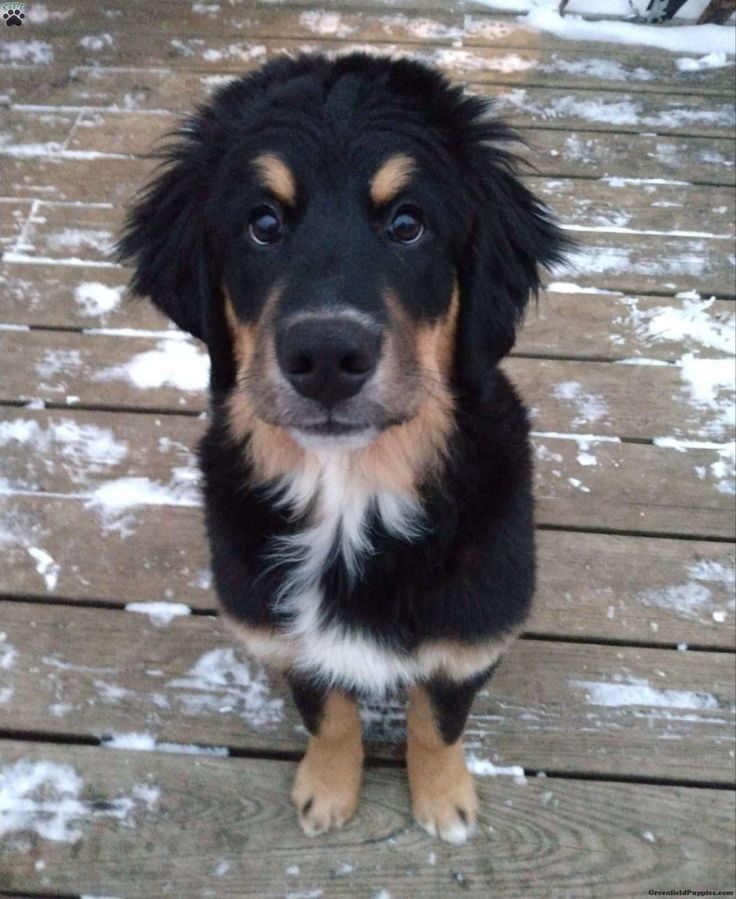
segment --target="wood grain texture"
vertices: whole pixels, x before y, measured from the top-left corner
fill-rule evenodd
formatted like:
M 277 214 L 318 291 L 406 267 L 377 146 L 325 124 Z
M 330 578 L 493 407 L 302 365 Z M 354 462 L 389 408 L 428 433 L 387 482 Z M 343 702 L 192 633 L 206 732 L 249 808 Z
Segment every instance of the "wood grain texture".
M 684 368 L 679 364 L 625 364 L 527 357 L 506 360 L 502 366 L 530 406 L 534 431 L 646 440 L 668 437 L 694 441 L 729 442 L 734 421 L 729 411 L 734 391 L 727 382 L 716 384 L 708 394 L 700 394 L 690 366 Z M 120 336 L 116 334 L 13 330 L 0 332 L 0 350 L 8 361 L 9 373 L 0 389 L 0 401 L 7 403 L 27 402 L 35 398 L 54 404 L 81 404 L 87 406 L 113 406 L 134 411 L 138 409 L 203 412 L 207 402 L 205 392 L 208 362 L 201 346 L 165 331 L 149 336 Z M 200 377 L 178 375 L 175 366 L 195 365 Z
M 542 530 L 537 533 L 538 553 L 537 599 L 527 630 L 531 633 L 581 639 L 627 641 L 669 645 L 681 644 L 733 648 L 734 584 L 736 573 L 732 544 Z M 98 517 L 85 499 L 29 495 L 0 498 L 3 521 L 3 565 L 0 574 L 0 592 L 4 595 L 120 605 L 128 602 L 175 600 L 200 610 L 216 610 L 201 510 L 183 507 L 142 506 L 124 517 L 125 527 L 101 527 Z M 59 567 L 50 581 L 39 569 L 39 561 L 27 551 L 32 545 L 44 549 Z
M 13 646 L 2 680 L 10 695 L 0 708 L 0 732 L 27 731 L 102 738 L 140 732 L 161 741 L 232 747 L 244 751 L 302 751 L 307 739 L 280 674 L 267 673 L 246 657 L 231 634 L 216 619 L 199 616 L 178 617 L 165 626 L 151 623 L 145 614 L 107 609 L 88 609 L 14 602 L 2 605 L 5 656 Z M 733 654 L 595 645 L 526 639 L 515 642 L 487 686 L 477 695 L 465 733 L 467 750 L 497 763 L 553 772 L 593 772 L 605 776 L 664 777 L 702 783 L 733 781 L 734 682 L 736 659 Z M 369 756 L 377 759 L 400 756 L 404 735 L 404 698 L 400 695 L 383 702 L 364 703 L 365 730 Z M 697 742 L 698 753 L 682 753 L 682 746 Z
M 520 126 L 626 132 L 653 131 L 664 134 L 733 137 L 736 118 L 729 96 L 702 97 L 686 92 L 660 94 L 531 86 L 508 86 L 477 80 L 477 74 L 464 79 L 473 89 L 496 99 L 498 110 Z M 39 106 L 54 106 L 54 112 L 78 110 L 135 110 L 159 113 L 186 111 L 209 94 L 212 89 L 233 77 L 220 65 L 208 73 L 167 67 L 119 68 L 77 65 L 62 65 L 33 68 L 0 67 L 5 92 L 14 108 L 40 111 Z M 238 73 L 253 67 L 266 60 L 265 48 L 250 60 L 241 58 L 251 52 L 248 48 L 235 52 Z
M 80 779 L 79 841 L 74 844 L 53 843 L 21 832 L 12 834 L 0 849 L 0 867 L 7 889 L 124 896 L 135 899 L 159 895 L 269 899 L 304 896 L 378 896 L 382 889 L 396 899 L 442 899 L 448 892 L 480 897 L 518 897 L 520 885 L 527 897 L 628 897 L 684 883 L 697 883 L 703 888 L 729 888 L 732 882 L 733 795 L 725 791 L 535 779 L 520 787 L 507 778 L 480 779 L 481 815 L 477 836 L 464 847 L 448 847 L 429 837 L 411 822 L 404 771 L 375 768 L 368 770 L 358 816 L 342 830 L 311 842 L 300 831 L 287 797 L 295 764 L 253 759 L 217 759 L 102 750 L 93 748 L 7 743 L 0 747 L 4 771 L 23 760 L 67 765 Z M 142 794 L 139 784 L 147 785 L 151 802 L 133 798 L 126 823 L 115 821 L 104 805 Z
M 205 425 L 197 417 L 74 410 L 58 411 L 7 409 L 3 440 L 7 447 L 3 459 L 4 494 L 8 501 L 18 495 L 77 496 L 103 525 L 126 530 L 139 505 L 197 505 L 197 476 L 193 452 Z M 726 444 L 696 445 L 692 448 L 611 442 L 611 438 L 564 437 L 555 432 L 539 432 L 535 439 L 537 520 L 543 526 L 641 533 L 656 536 L 684 536 L 732 539 L 734 534 L 731 491 L 732 445 Z M 142 499 L 122 501 L 116 491 L 128 494 L 137 487 L 145 489 Z M 57 397 L 68 396 L 69 382 L 58 383 Z M 47 361 L 52 366 L 60 357 L 52 355 Z M 42 451 L 28 453 L 29 446 Z

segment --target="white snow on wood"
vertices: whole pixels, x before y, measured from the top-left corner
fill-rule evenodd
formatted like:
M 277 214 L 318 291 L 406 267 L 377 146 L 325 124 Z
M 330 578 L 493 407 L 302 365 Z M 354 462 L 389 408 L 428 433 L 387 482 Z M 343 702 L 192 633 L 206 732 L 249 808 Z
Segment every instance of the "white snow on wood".
M 580 94 L 564 96 L 552 96 L 535 101 L 525 88 L 514 88 L 496 95 L 495 106 L 500 111 L 548 120 L 576 118 L 589 122 L 617 125 L 646 126 L 655 129 L 672 129 L 696 125 L 732 128 L 736 119 L 733 104 L 724 102 L 714 108 L 684 107 L 679 100 L 662 97 L 655 111 L 646 112 L 642 101 L 625 94 L 610 100 L 595 96 L 586 98 Z M 656 183 L 666 183 L 661 179 Z
M 601 396 L 585 391 L 581 383 L 574 381 L 568 381 L 556 385 L 553 390 L 554 397 L 571 405 L 576 412 L 576 416 L 572 422 L 573 427 L 583 424 L 596 422 L 604 418 L 609 411 L 607 405 Z
M 736 354 L 736 315 L 722 310 L 714 312 L 715 297 L 704 300 L 694 291 L 678 295 L 682 305 L 662 305 L 643 310 L 638 309 L 638 298 L 628 297 L 622 300 L 628 311 L 628 318 L 615 320 L 633 327 L 638 339 L 648 344 L 669 341 L 676 343 L 692 341 L 704 347 L 732 354 Z
M 615 707 L 632 706 L 646 706 L 662 708 L 701 710 L 717 709 L 719 705 L 716 697 L 710 693 L 681 690 L 664 689 L 651 687 L 647 679 L 629 676 L 627 684 L 620 675 L 618 681 L 615 677 L 613 682 L 585 680 L 570 680 L 569 685 L 586 691 L 586 700 L 590 705 Z
M 152 623 L 160 625 L 169 624 L 175 617 L 187 616 L 191 615 L 191 608 L 187 605 L 183 603 L 159 601 L 150 601 L 148 602 L 133 602 L 125 605 L 125 611 L 147 615 Z
M 49 65 L 54 61 L 54 54 L 52 46 L 44 41 L 32 40 L 10 40 L 0 43 L 0 62 L 7 63 Z
M 342 21 L 341 13 L 322 10 L 310 10 L 301 14 L 299 18 L 300 25 L 317 35 L 344 38 L 355 32 L 356 28 Z
M 201 746 L 194 744 L 186 744 L 156 740 L 150 733 L 127 732 L 129 733 L 117 733 L 102 739 L 101 743 L 102 747 L 121 750 L 189 754 L 225 757 L 229 755 L 228 747 L 210 746 Z
M 108 472 L 125 458 L 128 452 L 128 444 L 117 439 L 110 429 L 91 424 L 81 424 L 74 419 L 64 418 L 43 423 L 33 419 L 17 418 L 0 423 L 0 448 L 17 444 L 28 448 L 36 458 L 43 458 L 46 469 L 52 471 L 55 463 L 51 457 L 59 458 L 66 473 L 74 483 L 89 483 L 90 475 Z M 16 485 L 23 486 L 26 482 L 20 481 Z M 6 474 L 10 471 L 6 462 Z M 0 473 L 4 467 L 0 462 Z
M 735 54 L 734 31 L 731 27 L 714 25 L 659 27 L 643 24 L 605 20 L 589 21 L 574 15 L 561 16 L 553 9 L 534 8 L 521 21 L 526 25 L 562 38 L 578 41 L 592 41 L 610 44 L 623 44 L 654 47 L 676 53 Z
M 49 761 L 33 761 L 21 759 L 0 769 L 0 836 L 21 833 L 34 833 L 43 839 L 56 842 L 75 843 L 82 839 L 84 827 L 102 819 L 113 819 L 128 827 L 134 826 L 136 815 L 154 809 L 160 797 L 159 789 L 148 784 L 137 784 L 132 787 L 130 796 L 118 796 L 107 800 L 104 804 L 81 798 L 85 783 L 72 766 Z
M 84 36 L 79 39 L 79 44 L 82 48 L 92 52 L 97 52 L 114 47 L 115 42 L 112 36 L 108 33 L 102 33 L 95 35 L 88 35 Z
M 61 570 L 60 566 L 47 551 L 39 547 L 28 547 L 27 551 L 32 558 L 36 561 L 36 570 L 44 579 L 46 587 L 49 592 L 53 592 L 57 586 L 59 574 Z
M 6 634 L 4 632 L 0 634 L 0 670 L 8 670 L 14 665 L 18 655 L 18 653 L 14 646 L 7 642 Z
M 212 650 L 203 655 L 184 677 L 170 680 L 166 687 L 178 690 L 177 698 L 185 714 L 195 715 L 205 710 L 237 714 L 255 729 L 262 729 L 276 726 L 283 718 L 283 699 L 271 698 L 268 680 L 264 669 L 240 660 L 231 647 Z
M 166 339 L 158 342 L 157 348 L 136 355 L 126 363 L 100 371 L 93 376 L 97 380 L 124 380 L 141 389 L 154 389 L 166 386 L 189 392 L 203 392 L 208 386 L 210 364 L 208 356 L 187 340 L 172 340 Z
M 125 289 L 123 285 L 112 287 L 99 282 L 82 282 L 75 288 L 74 297 L 77 304 L 80 308 L 81 313 L 88 316 L 102 316 L 115 310 L 120 303 Z
M 686 72 L 699 71 L 728 66 L 732 66 L 735 64 L 728 60 L 725 53 L 710 53 L 698 58 L 684 57 L 676 60 L 676 65 L 679 71 Z
M 487 759 L 477 757 L 473 752 L 466 752 L 465 759 L 469 771 L 478 776 L 509 776 L 513 777 L 515 782 L 521 784 L 526 784 L 527 781 L 523 767 L 516 765 L 504 766 L 496 765 Z

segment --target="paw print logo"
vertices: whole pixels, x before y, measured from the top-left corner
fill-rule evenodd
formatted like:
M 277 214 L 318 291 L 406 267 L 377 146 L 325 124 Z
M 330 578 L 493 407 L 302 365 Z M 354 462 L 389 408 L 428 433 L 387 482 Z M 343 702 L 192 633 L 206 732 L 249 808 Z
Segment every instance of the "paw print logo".
M 11 8 L 7 12 L 3 13 L 3 19 L 5 20 L 5 24 L 9 27 L 14 26 L 21 26 L 25 15 L 20 9 L 15 9 Z

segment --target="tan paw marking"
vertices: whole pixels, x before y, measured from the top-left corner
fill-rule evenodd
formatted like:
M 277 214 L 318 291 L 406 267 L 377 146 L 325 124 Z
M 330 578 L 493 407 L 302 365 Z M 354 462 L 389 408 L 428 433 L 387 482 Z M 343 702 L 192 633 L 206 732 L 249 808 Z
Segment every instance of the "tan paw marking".
M 359 716 L 356 703 L 342 694 L 333 693 L 328 698 L 318 733 L 310 738 L 307 752 L 298 767 L 291 798 L 297 810 L 300 824 L 306 836 L 315 836 L 345 824 L 353 815 L 357 808 L 362 777 L 363 751 Z
M 446 746 L 438 732 L 429 701 L 424 690 L 418 689 L 412 692 L 408 713 L 407 765 L 415 819 L 427 832 L 453 844 L 463 844 L 473 832 L 477 816 L 478 802 L 473 779 L 465 763 L 461 740 Z

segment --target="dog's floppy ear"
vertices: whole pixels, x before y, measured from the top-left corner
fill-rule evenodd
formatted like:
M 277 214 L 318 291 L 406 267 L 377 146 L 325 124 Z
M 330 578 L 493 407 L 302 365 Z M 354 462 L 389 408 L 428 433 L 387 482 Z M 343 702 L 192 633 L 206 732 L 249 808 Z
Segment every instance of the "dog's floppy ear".
M 187 121 L 178 133 L 176 141 L 161 153 L 163 164 L 157 175 L 141 195 L 127 217 L 123 235 L 117 246 L 119 260 L 134 266 L 131 289 L 137 295 L 150 297 L 153 303 L 181 328 L 203 340 L 205 309 L 214 289 L 213 274 L 209 269 L 205 215 L 208 164 L 206 144 L 202 134 L 205 122 L 200 115 Z
M 528 301 L 540 288 L 540 267 L 550 267 L 562 261 L 570 243 L 553 221 L 548 210 L 518 179 L 514 155 L 480 142 L 476 146 L 476 190 L 479 195 L 472 231 L 459 269 L 461 297 L 458 337 L 459 375 L 465 389 L 480 390 L 487 377 L 490 369 L 511 350 Z M 485 132 L 495 140 L 514 140 L 514 132 L 496 122 L 485 124 Z

